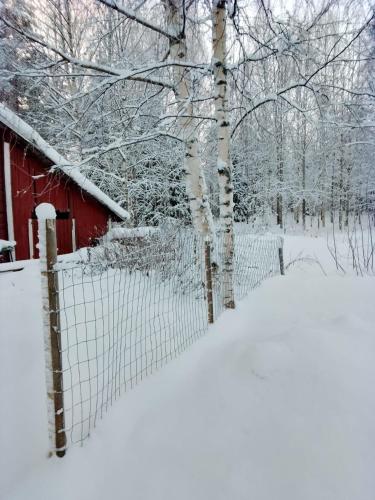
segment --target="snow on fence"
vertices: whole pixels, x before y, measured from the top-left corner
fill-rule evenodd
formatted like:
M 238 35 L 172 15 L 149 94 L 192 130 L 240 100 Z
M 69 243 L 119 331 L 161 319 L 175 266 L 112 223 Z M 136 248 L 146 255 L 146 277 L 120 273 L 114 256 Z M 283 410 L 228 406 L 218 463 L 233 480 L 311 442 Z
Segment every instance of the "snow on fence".
M 136 245 L 117 242 L 109 243 L 57 260 L 54 252 L 47 249 L 47 259 L 43 258 L 46 239 L 42 232 L 52 226 L 40 220 L 42 276 L 46 288 L 45 301 L 50 300 L 49 310 L 45 309 L 45 337 L 48 352 L 48 341 L 52 353 L 46 352 L 48 391 L 50 402 L 50 431 L 53 449 L 60 457 L 64 454 L 66 445 L 83 442 L 111 405 L 126 391 L 180 353 L 207 331 L 209 322 L 217 318 L 222 309 L 220 295 L 222 291 L 219 268 L 211 262 L 220 258 L 220 238 L 213 251 L 199 236 L 186 229 L 158 231 L 138 240 Z M 280 273 L 279 249 L 283 243 L 280 237 L 257 237 L 243 231 L 236 233 L 236 251 L 234 269 L 236 297 L 240 299 L 267 277 Z M 55 425 L 53 439 L 51 429 Z M 46 240 L 53 243 L 50 235 Z

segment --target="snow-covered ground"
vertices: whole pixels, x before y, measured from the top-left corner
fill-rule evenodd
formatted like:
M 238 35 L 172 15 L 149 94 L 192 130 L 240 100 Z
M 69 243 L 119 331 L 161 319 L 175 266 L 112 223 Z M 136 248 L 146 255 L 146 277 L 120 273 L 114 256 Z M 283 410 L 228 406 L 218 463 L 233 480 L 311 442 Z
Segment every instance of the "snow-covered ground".
M 375 477 L 373 473 L 375 432 L 375 394 L 372 386 L 375 375 L 375 279 L 339 275 L 323 238 L 291 236 L 285 239 L 285 264 L 303 254 L 312 257 L 307 261 L 298 260 L 288 268 L 287 275 L 267 280 L 232 311 L 224 313 L 212 328 L 186 352 L 122 397 L 111 409 L 82 448 L 72 446 L 64 459 L 46 459 L 48 442 L 44 379 L 43 340 L 41 330 L 38 262 L 28 263 L 23 271 L 0 274 L 1 357 L 0 362 L 1 428 L 0 497 L 9 500 L 37 500 L 168 499 L 341 500 L 370 500 L 374 499 Z

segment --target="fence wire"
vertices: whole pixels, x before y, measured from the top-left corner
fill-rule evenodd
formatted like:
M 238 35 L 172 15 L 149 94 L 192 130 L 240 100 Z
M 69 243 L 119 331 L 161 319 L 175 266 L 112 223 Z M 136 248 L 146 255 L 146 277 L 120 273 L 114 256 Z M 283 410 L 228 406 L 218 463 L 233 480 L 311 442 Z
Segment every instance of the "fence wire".
M 283 241 L 282 237 L 271 235 L 258 235 L 250 232 L 248 228 L 239 225 L 235 226 L 234 243 L 235 250 L 234 255 L 233 281 L 235 301 L 241 300 L 252 290 L 261 284 L 266 278 L 280 274 L 279 248 L 283 246 Z M 223 311 L 223 282 L 219 273 L 214 274 L 214 315 L 216 320 Z M 217 243 L 214 249 L 214 260 L 220 264 L 223 260 L 223 239 L 219 232 L 217 236 Z
M 204 259 L 204 242 L 192 232 L 185 229 L 166 232 L 128 242 L 109 244 L 89 250 L 85 259 L 80 262 L 59 261 L 53 272 L 58 276 L 65 425 L 68 443 L 82 443 L 112 404 L 127 390 L 180 353 L 208 330 Z M 267 277 L 278 272 L 278 256 L 279 238 L 255 237 L 240 230 L 236 235 L 236 248 L 234 272 L 236 298 L 240 299 Z M 215 318 L 222 310 L 220 275 L 219 268 L 213 271 Z M 219 237 L 214 253 L 219 260 L 221 252 Z

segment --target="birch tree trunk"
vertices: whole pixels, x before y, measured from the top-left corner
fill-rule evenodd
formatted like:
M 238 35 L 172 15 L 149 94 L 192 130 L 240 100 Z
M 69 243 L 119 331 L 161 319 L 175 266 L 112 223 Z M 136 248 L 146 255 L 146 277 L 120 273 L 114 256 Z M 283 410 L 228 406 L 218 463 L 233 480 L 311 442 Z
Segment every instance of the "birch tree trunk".
M 230 136 L 227 100 L 226 42 L 226 25 L 227 19 L 226 0 L 213 0 L 212 16 L 213 32 L 213 62 L 215 93 L 215 115 L 217 131 L 217 165 L 219 189 L 220 222 L 223 239 L 224 253 L 222 266 L 223 278 L 223 303 L 225 308 L 235 308 L 233 277 L 234 239 L 233 193 L 232 172 L 229 149 L 230 143 Z
M 189 76 L 188 69 L 181 66 L 174 66 L 173 73 L 175 85 L 175 95 L 177 103 L 178 113 L 177 123 L 178 133 L 185 145 L 184 171 L 186 187 L 194 229 L 205 237 L 206 241 L 211 241 L 213 237 L 213 222 L 207 193 L 207 189 L 198 148 L 195 122 L 189 87 Z M 183 61 L 187 59 L 187 50 L 182 11 L 183 5 L 181 0 L 164 0 L 168 30 L 176 36 L 169 41 L 169 55 L 172 60 Z

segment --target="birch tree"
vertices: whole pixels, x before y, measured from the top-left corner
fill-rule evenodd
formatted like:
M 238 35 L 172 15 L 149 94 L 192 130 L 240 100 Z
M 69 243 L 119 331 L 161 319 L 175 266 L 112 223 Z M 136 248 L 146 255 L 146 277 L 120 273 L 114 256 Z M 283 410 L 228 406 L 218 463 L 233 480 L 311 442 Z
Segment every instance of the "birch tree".
M 211 242 L 214 233 L 212 216 L 207 193 L 207 188 L 198 147 L 199 145 L 196 130 L 196 122 L 193 108 L 192 97 L 189 87 L 189 74 L 187 68 L 175 64 L 173 70 L 177 111 L 177 126 L 185 147 L 184 169 L 186 186 L 191 210 L 193 223 L 197 231 Z M 187 62 L 187 51 L 184 16 L 186 16 L 184 1 L 176 0 L 164 0 L 168 31 L 174 35 L 169 38 L 169 57 L 175 61 Z
M 227 78 L 227 0 L 213 0 L 212 13 L 212 31 L 214 86 L 214 101 L 217 137 L 217 167 L 219 191 L 220 224 L 223 237 L 223 260 L 222 264 L 223 288 L 223 303 L 226 308 L 235 308 L 233 276 L 234 258 L 234 230 L 233 193 L 232 170 L 230 158 L 230 125 L 228 113 Z
M 232 307 L 233 291 L 233 220 L 271 224 L 277 222 L 277 197 L 281 195 L 283 224 L 288 225 L 288 215 L 302 209 L 301 223 L 320 209 L 322 221 L 331 209 L 333 221 L 341 214 L 342 227 L 362 207 L 369 207 L 375 188 L 371 172 L 374 150 L 373 21 L 373 11 L 366 2 L 339 0 L 332 2 L 290 2 L 287 9 L 275 0 L 244 2 L 169 0 L 22 0 L 6 0 L 7 9 L 0 11 L 0 52 L 5 55 L 1 70 L 2 83 L 23 82 L 12 89 L 19 110 L 57 149 L 80 164 L 80 168 L 118 202 L 133 210 L 135 222 L 156 224 L 170 216 L 187 222 L 189 212 L 195 228 L 207 237 L 211 232 L 211 208 L 220 222 L 222 236 L 225 240 L 225 302 Z M 207 195 L 205 176 L 210 189 Z

